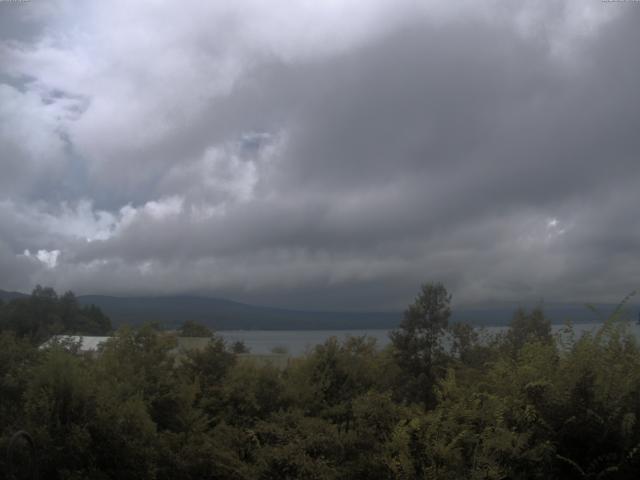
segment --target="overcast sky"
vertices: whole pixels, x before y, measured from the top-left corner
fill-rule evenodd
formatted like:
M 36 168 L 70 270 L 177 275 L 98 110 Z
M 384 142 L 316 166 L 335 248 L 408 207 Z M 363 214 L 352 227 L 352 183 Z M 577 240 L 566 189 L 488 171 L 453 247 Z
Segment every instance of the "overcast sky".
M 640 3 L 592 0 L 472 1 L 337 0 L 309 1 L 85 1 L 32 0 L 24 3 L 0 1 L 0 288 L 27 291 L 38 283 L 79 293 L 138 294 L 198 293 L 278 306 L 321 309 L 391 309 L 407 305 L 424 281 L 443 281 L 459 305 L 498 300 L 617 301 L 640 283 Z

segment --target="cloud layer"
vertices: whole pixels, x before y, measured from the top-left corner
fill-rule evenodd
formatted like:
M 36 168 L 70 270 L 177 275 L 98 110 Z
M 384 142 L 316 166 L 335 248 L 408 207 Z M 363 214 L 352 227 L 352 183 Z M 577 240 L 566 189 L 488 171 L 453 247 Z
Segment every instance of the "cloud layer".
M 389 309 L 406 305 L 422 281 L 443 280 L 459 303 L 523 299 L 615 301 L 640 284 L 639 159 L 640 68 L 634 50 L 640 39 L 640 8 L 634 3 L 534 2 L 413 2 L 409 1 L 295 2 L 146 2 L 81 5 L 68 1 L 33 2 L 0 4 L 0 288 L 28 289 L 37 282 L 84 293 L 143 294 L 195 292 L 290 307 Z

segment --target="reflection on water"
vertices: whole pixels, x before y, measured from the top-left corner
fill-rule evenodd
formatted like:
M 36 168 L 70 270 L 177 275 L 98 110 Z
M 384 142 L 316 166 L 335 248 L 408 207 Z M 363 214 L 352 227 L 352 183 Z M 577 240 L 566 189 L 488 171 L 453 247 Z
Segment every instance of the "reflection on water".
M 275 331 L 255 330 L 249 330 L 221 331 L 217 333 L 230 342 L 242 340 L 252 353 L 259 354 L 271 353 L 272 350 L 284 347 L 290 355 L 301 355 L 310 350 L 316 345 L 322 343 L 332 336 L 342 339 L 348 336 L 367 336 L 375 338 L 379 347 L 383 347 L 389 344 L 390 340 L 388 335 L 390 330 L 383 329 L 377 330 L 316 330 L 312 331 L 296 330 Z M 585 332 L 593 331 L 603 324 L 600 323 L 583 323 L 572 326 L 577 339 Z M 504 331 L 507 327 L 484 327 L 483 331 L 490 335 Z M 639 339 L 640 337 L 640 325 L 631 323 L 630 328 Z M 553 325 L 553 331 L 557 332 L 565 327 L 563 325 Z
M 332 336 L 342 339 L 348 336 L 367 336 L 375 338 L 379 346 L 384 346 L 389 343 L 388 330 L 315 330 L 311 331 L 297 330 L 274 331 L 254 330 L 221 331 L 217 333 L 230 342 L 243 341 L 253 354 L 271 353 L 273 349 L 284 347 L 290 355 L 300 355 L 310 350 L 315 346 L 322 343 Z

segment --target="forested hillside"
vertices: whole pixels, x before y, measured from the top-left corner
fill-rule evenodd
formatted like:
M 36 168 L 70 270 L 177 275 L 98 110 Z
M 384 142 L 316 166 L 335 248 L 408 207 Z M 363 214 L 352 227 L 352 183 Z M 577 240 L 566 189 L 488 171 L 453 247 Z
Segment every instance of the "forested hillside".
M 192 296 L 136 297 L 115 297 L 95 295 L 79 296 L 81 304 L 99 306 L 111 319 L 115 325 L 141 325 L 149 321 L 158 322 L 168 328 L 176 328 L 185 320 L 194 320 L 216 330 L 253 329 L 274 330 L 364 329 L 369 328 L 389 329 L 397 326 L 401 318 L 400 312 L 341 312 L 319 311 L 301 311 L 252 305 L 223 299 Z
M 176 329 L 186 320 L 196 321 L 216 330 L 319 330 L 392 329 L 397 327 L 402 317 L 401 311 L 307 311 L 259 306 L 218 298 L 190 296 L 121 297 L 97 295 L 80 295 L 75 298 L 80 306 L 96 306 L 109 318 L 114 328 L 123 325 L 140 326 L 151 321 L 169 329 Z M 509 324 L 514 310 L 521 307 L 528 309 L 535 308 L 540 302 L 514 302 L 510 303 L 491 303 L 481 306 L 456 307 L 452 312 L 451 321 L 457 323 L 467 323 L 477 326 L 504 326 Z M 582 303 L 548 303 L 544 304 L 545 315 L 553 324 L 562 324 L 569 319 L 577 324 L 603 320 L 617 305 L 603 303 L 592 305 L 600 314 L 593 313 Z M 0 300 L 27 298 L 26 293 L 0 291 Z M 638 315 L 640 305 L 630 306 L 630 311 Z
M 0 299 L 0 330 L 11 331 L 20 337 L 27 339 L 33 343 L 41 342 L 56 334 L 70 334 L 103 335 L 109 333 L 112 329 L 110 320 L 96 305 L 81 305 L 75 295 L 70 291 L 60 296 L 51 288 L 44 288 L 38 285 L 30 296 L 15 294 L 6 295 L 6 300 Z
M 292 358 L 284 369 L 236 355 L 215 335 L 206 349 L 177 360 L 171 353 L 177 339 L 147 326 L 136 329 L 122 327 L 97 356 L 83 356 L 61 346 L 38 350 L 32 333 L 3 322 L 0 338 L 0 449 L 5 450 L 14 431 L 27 430 L 35 441 L 40 478 L 55 479 L 408 479 L 578 479 L 593 478 L 636 479 L 640 466 L 640 348 L 636 339 L 627 332 L 623 308 L 616 311 L 597 332 L 576 339 L 570 326 L 554 337 L 542 309 L 516 311 L 506 334 L 483 339 L 465 324 L 450 324 L 450 296 L 441 284 L 425 285 L 407 311 L 388 348 L 381 350 L 368 338 L 330 339 L 302 358 Z M 6 457 L 0 454 L 0 471 L 8 469 Z M 450 337 L 452 348 L 442 349 L 442 338 Z
M 77 298 L 82 305 L 96 305 L 111 318 L 113 325 L 141 325 L 149 321 L 158 322 L 169 328 L 175 328 L 186 319 L 197 321 L 217 330 L 257 329 L 264 330 L 295 330 L 390 329 L 397 327 L 402 318 L 401 310 L 384 312 L 372 311 L 359 312 L 345 311 L 301 311 L 252 305 L 223 299 L 192 296 L 118 297 L 94 295 L 84 295 Z M 492 303 L 482 306 L 457 308 L 452 312 L 451 321 L 461 323 L 469 323 L 476 326 L 503 326 L 508 325 L 514 310 L 522 306 L 531 309 L 540 303 L 527 302 L 523 303 Z M 591 322 L 599 318 L 581 303 L 544 303 L 545 315 L 552 323 L 561 324 L 570 319 L 576 323 Z M 614 309 L 617 305 L 600 303 L 593 306 L 605 315 Z M 633 312 L 640 310 L 640 306 L 634 305 Z

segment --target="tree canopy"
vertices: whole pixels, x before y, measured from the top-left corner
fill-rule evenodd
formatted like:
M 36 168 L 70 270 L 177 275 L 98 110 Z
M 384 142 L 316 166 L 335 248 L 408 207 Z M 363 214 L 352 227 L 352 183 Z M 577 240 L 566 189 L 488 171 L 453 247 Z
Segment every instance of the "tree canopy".
M 407 400 L 421 400 L 428 406 L 434 403 L 434 394 L 433 389 L 443 355 L 442 338 L 448 327 L 448 321 L 451 314 L 450 304 L 451 296 L 442 283 L 427 283 L 422 286 L 420 291 L 414 302 L 407 309 L 399 328 L 391 333 L 391 338 L 394 348 L 394 355 L 398 364 L 405 373 L 401 387 Z
M 0 330 L 14 332 L 18 337 L 26 338 L 35 343 L 41 342 L 56 334 L 105 335 L 112 331 L 111 323 L 108 317 L 95 305 L 81 306 L 73 292 L 67 292 L 60 296 L 51 288 L 37 286 L 29 297 L 17 298 L 0 305 Z
M 507 333 L 488 337 L 460 324 L 448 325 L 450 295 L 441 284 L 423 286 L 388 348 L 382 349 L 369 337 L 332 338 L 280 367 L 256 356 L 238 355 L 221 337 L 213 335 L 205 350 L 189 352 L 176 361 L 176 335 L 149 327 L 119 329 L 96 356 L 83 355 L 55 344 L 45 350 L 34 347 L 31 327 L 23 330 L 4 328 L 0 335 L 0 452 L 4 452 L 14 432 L 27 429 L 35 441 L 40 479 L 214 479 L 249 480 L 278 479 L 356 480 L 429 479 L 636 479 L 640 464 L 640 345 L 621 315 L 610 318 L 596 331 L 577 338 L 570 325 L 552 336 L 542 310 L 517 312 Z M 46 318 L 60 318 L 60 300 L 50 291 L 39 291 L 29 308 Z M 7 471 L 7 455 L 0 455 L 0 472 Z
M 181 336 L 188 337 L 212 337 L 213 333 L 209 328 L 204 325 L 198 323 L 193 321 L 187 320 L 183 324 L 178 331 Z

